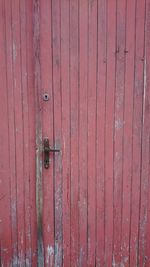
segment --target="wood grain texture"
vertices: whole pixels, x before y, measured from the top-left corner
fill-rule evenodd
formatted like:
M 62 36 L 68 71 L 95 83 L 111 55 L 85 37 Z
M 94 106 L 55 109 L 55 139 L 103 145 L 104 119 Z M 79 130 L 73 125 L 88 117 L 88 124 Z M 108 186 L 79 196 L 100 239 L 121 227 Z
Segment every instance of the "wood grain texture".
M 105 242 L 105 125 L 106 103 L 106 82 L 107 60 L 107 50 L 106 46 L 107 40 L 107 4 L 105 0 L 103 0 L 98 2 L 98 23 L 97 34 L 98 32 L 97 49 L 98 49 L 97 53 L 97 98 L 96 103 L 97 107 L 96 122 L 96 182 L 97 186 L 96 191 L 96 244 L 97 242 L 96 251 L 96 262 L 97 266 L 104 266 Z
M 53 137 L 53 94 L 52 87 L 53 89 L 52 78 L 52 30 L 51 1 L 45 1 L 45 5 L 41 5 L 40 18 L 40 46 L 45 48 L 40 51 L 41 76 L 41 92 L 42 112 L 42 116 L 45 118 L 42 121 L 42 132 L 43 138 L 48 137 L 51 145 L 53 145 L 54 140 Z M 49 179 L 49 177 L 53 177 L 53 156 L 50 159 L 50 166 L 49 170 L 43 169 L 43 211 L 42 220 L 44 224 L 43 231 L 44 260 L 44 266 L 54 266 L 54 183 L 53 179 Z M 49 101 L 44 103 L 43 98 L 45 93 L 49 95 Z M 48 121 L 50 127 L 47 128 Z
M 121 255 L 122 261 L 125 266 L 129 266 L 129 254 L 130 246 L 129 248 L 130 232 L 130 223 L 131 201 L 131 190 L 132 168 L 132 131 L 133 109 L 133 97 L 134 75 L 134 60 L 135 38 L 135 1 L 129 2 L 131 1 L 127 1 L 126 22 L 126 43 L 125 47 L 126 61 L 125 80 L 124 101 L 124 128 L 123 151 L 123 193 L 122 216 L 122 226 L 121 249 Z
M 149 40 L 150 33 L 149 29 L 150 23 L 149 14 L 148 16 L 150 9 L 150 4 L 148 0 L 144 3 L 146 4 L 145 9 L 146 7 L 145 28 L 145 40 L 144 63 L 144 81 L 143 104 L 143 114 L 142 121 L 143 125 L 142 134 L 142 156 L 141 179 L 141 194 L 140 209 L 139 232 L 139 266 L 143 265 L 148 266 L 150 263 L 149 253 L 150 249 L 148 238 L 149 236 L 149 224 L 150 220 L 149 213 L 149 200 L 150 198 L 149 189 L 149 140 L 150 142 L 149 135 L 149 117 L 150 113 L 149 109 L 150 93 L 149 73 L 150 69 L 149 68 L 150 46 L 150 38 Z
M 0 238 L 1 242 L 1 266 L 31 266 L 32 263 L 35 264 L 36 252 L 36 234 L 35 227 L 36 223 L 35 210 L 35 142 L 35 123 L 34 119 L 35 113 L 34 106 L 33 68 L 32 53 L 33 36 L 32 29 L 32 2 L 26 1 L 0 1 L 1 9 L 1 45 L 1 65 L 2 69 L 1 82 L 1 104 L 0 110 L 2 126 L 1 137 L 1 142 L 5 147 L 5 149 L 1 148 L 1 173 L 0 177 L 2 180 L 1 186 L 2 196 L 0 203 L 1 231 Z
M 107 78 L 106 85 L 106 104 L 105 127 L 105 261 L 108 266 L 111 266 L 113 258 L 112 252 L 113 250 L 113 236 L 114 232 L 113 225 L 113 217 L 114 213 L 113 209 L 114 191 L 114 116 L 115 108 L 114 104 L 115 98 L 116 72 L 116 26 L 116 1 L 114 0 L 112 1 L 108 1 L 107 6 L 107 67 L 106 80 Z
M 133 143 L 132 147 L 133 151 L 132 174 L 131 200 L 131 218 L 130 241 L 130 266 L 139 264 L 139 258 L 138 260 L 139 250 L 138 240 L 139 234 L 138 236 L 139 226 L 139 216 L 141 181 L 141 165 L 142 155 L 141 151 L 142 133 L 142 119 L 143 107 L 142 100 L 144 91 L 143 89 L 144 79 L 143 75 L 144 71 L 144 33 L 145 11 L 145 1 L 138 2 L 137 0 L 136 5 L 136 15 L 135 20 L 136 25 L 135 28 L 135 47 L 134 70 L 134 83 L 133 94 L 134 92 L 133 105 L 134 109 L 133 114 L 133 128 L 132 137 Z
M 62 223 L 63 231 L 63 266 L 69 267 L 71 258 L 71 239 L 70 235 L 71 227 L 71 216 L 70 212 L 71 202 L 71 181 L 70 177 L 71 169 L 70 158 L 71 146 L 70 131 L 71 127 L 70 122 L 70 71 L 69 67 L 70 57 L 69 43 L 70 33 L 70 26 L 69 21 L 70 23 L 69 9 L 70 5 L 68 0 L 63 0 L 60 5 L 61 11 L 61 85 L 62 91 L 61 89 L 62 95 L 62 173 L 63 179 L 62 207 L 63 219 Z
M 88 175 L 87 173 L 88 181 L 88 186 L 87 190 L 88 198 L 87 202 L 88 204 L 88 231 L 87 235 L 88 249 L 88 255 L 87 259 L 88 263 L 87 266 L 94 266 L 95 264 L 96 237 L 95 232 L 96 234 L 96 97 L 97 75 L 97 1 L 89 1 L 88 10 L 88 19 L 89 17 L 88 26 L 88 86 L 87 84 L 88 92 L 88 108 L 87 112 L 88 120 L 88 149 L 87 153 L 88 157 Z
M 81 267 L 141 267 L 150 265 L 150 223 L 149 162 L 150 128 L 149 124 L 150 112 L 149 106 L 150 94 L 150 0 L 58 0 L 10 1 L 0 0 L 0 110 L 1 129 L 0 134 L 0 266 Z M 57 148 L 61 151 L 50 155 L 50 169 L 45 169 L 43 163 L 43 137 L 48 137 L 51 147 Z M 46 92 L 49 101 L 44 101 L 43 97 Z
M 87 236 L 88 227 L 87 222 L 87 180 L 87 158 L 88 160 L 87 151 L 87 137 L 88 139 L 87 131 L 88 123 L 87 119 L 88 99 L 88 91 L 87 87 L 88 83 L 88 1 L 80 1 L 79 4 L 79 227 L 79 266 L 87 267 L 87 255 L 88 251 Z
M 70 159 L 71 169 L 70 175 L 71 183 L 71 227 L 70 231 L 71 235 L 71 260 L 70 264 L 76 266 L 78 265 L 79 249 L 79 208 L 78 204 L 79 198 L 79 144 L 79 74 L 79 34 L 79 8 L 78 1 L 70 1 L 70 137 L 71 155 Z
M 125 29 L 126 23 L 126 1 L 118 1 L 117 4 L 116 14 L 117 18 L 116 27 L 117 27 L 116 32 L 116 80 L 115 95 L 115 99 L 114 130 L 114 221 L 113 219 L 114 227 L 113 250 L 113 263 L 117 265 L 121 263 L 121 242 L 122 206 L 122 188 L 123 176 L 122 178 L 123 172 L 123 137 L 124 117 L 123 119 L 124 113 L 124 95 L 125 73 L 125 55 L 126 57 L 125 48 L 125 33 L 126 27 Z
M 6 266 L 7 262 L 11 260 L 12 252 L 12 248 L 11 244 L 12 244 L 11 226 L 10 205 L 11 201 L 10 196 L 10 172 L 9 165 L 10 167 L 9 148 L 9 131 L 8 124 L 9 120 L 8 111 L 8 95 L 7 76 L 6 67 L 7 69 L 6 52 L 6 35 L 5 28 L 6 30 L 5 11 L 5 6 L 3 0 L 0 3 L 0 45 L 1 49 L 0 58 L 1 64 L 0 69 L 1 73 L 0 82 L 0 95 L 1 99 L 0 116 L 1 125 L 0 138 L 0 144 L 1 148 L 0 155 L 0 252 L 1 250 L 0 257 L 1 259 L 0 264 Z

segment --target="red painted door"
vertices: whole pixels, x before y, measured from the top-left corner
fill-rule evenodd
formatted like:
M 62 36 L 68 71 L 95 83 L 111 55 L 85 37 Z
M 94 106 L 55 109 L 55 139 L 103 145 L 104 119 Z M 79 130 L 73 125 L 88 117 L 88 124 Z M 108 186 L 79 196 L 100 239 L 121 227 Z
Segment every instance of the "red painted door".
M 4 267 L 10 266 L 83 267 L 137 267 L 150 266 L 150 197 L 149 186 L 150 182 L 149 167 L 150 127 L 149 119 L 150 83 L 150 0 L 134 0 L 44 0 L 10 1 L 0 0 L 0 67 L 1 71 L 0 82 L 0 241 L 0 265 Z M 50 152 L 49 168 L 44 167 L 45 152 L 44 151 L 44 138 L 48 138 L 51 148 L 61 150 L 57 152 Z

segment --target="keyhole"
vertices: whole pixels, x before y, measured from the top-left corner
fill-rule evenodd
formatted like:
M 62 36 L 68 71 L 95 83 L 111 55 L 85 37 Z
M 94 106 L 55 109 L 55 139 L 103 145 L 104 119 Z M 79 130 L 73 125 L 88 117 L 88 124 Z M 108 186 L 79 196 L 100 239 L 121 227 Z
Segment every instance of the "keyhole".
M 44 101 L 48 101 L 49 99 L 49 95 L 46 93 L 44 93 L 43 98 Z

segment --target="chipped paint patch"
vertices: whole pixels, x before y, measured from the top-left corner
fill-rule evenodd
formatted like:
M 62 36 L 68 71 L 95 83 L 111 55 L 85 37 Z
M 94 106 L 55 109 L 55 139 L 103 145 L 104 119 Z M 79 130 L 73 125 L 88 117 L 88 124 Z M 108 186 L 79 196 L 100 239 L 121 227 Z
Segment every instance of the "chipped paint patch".
M 13 54 L 13 61 L 15 62 L 17 55 L 17 50 L 15 42 L 13 42 L 13 48 L 12 46 Z
M 50 225 L 48 223 L 47 230 L 48 234 L 50 231 Z
M 115 129 L 119 129 L 123 128 L 124 122 L 119 119 L 115 121 Z
M 124 263 L 120 262 L 121 263 L 116 263 L 114 254 L 113 256 L 113 260 L 112 265 L 114 267 L 125 267 Z
M 16 267 L 21 266 L 19 267 L 23 266 L 22 267 L 26 266 L 27 267 L 31 267 L 31 259 L 27 256 L 24 260 L 23 256 L 23 252 L 18 256 L 14 256 L 12 260 L 9 264 L 8 266 L 11 267 Z M 28 250 L 27 253 L 28 256 L 30 254 L 31 257 L 31 250 Z
M 19 265 L 19 260 L 17 256 L 14 256 L 12 260 L 11 266 L 16 267 Z
M 46 254 L 46 263 L 48 266 L 52 266 L 53 262 L 54 253 L 54 249 L 53 246 L 48 245 L 47 247 Z
M 31 260 L 32 262 L 31 256 L 32 252 L 31 249 L 28 249 L 26 252 L 26 257 L 25 261 L 26 265 L 24 266 L 29 267 L 31 266 Z
M 55 267 L 59 267 L 62 266 L 62 248 L 56 240 L 55 245 Z

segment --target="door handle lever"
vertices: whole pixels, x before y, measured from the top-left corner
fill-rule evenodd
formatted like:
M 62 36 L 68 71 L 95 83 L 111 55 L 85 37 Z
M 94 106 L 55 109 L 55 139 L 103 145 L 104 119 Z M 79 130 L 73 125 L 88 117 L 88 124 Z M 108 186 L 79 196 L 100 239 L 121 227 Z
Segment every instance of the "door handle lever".
M 47 170 L 49 167 L 49 155 L 52 151 L 52 153 L 60 152 L 60 150 L 59 149 L 51 148 L 49 144 L 49 139 L 48 138 L 44 138 L 44 166 Z

